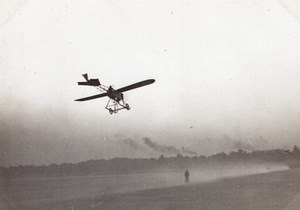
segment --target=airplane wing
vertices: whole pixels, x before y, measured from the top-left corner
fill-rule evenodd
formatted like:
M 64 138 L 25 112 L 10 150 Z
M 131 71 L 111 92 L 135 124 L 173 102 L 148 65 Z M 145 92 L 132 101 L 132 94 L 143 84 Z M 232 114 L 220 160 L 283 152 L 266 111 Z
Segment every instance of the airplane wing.
M 126 86 L 116 90 L 118 92 L 123 92 L 131 90 L 137 88 L 147 85 L 154 83 L 155 81 L 154 79 L 150 79 L 148 80 L 142 81 L 137 83 L 131 84 L 133 85 Z
M 104 94 L 99 94 L 87 97 L 78 99 L 74 100 L 76 101 L 83 101 L 95 99 L 103 97 L 108 96 L 107 93 L 102 93 Z

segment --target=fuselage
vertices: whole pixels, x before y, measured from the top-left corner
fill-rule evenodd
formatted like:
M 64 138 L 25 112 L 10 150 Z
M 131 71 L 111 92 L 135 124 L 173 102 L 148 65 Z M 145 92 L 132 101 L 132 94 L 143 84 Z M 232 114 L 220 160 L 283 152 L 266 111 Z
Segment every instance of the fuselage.
M 118 102 L 122 100 L 123 100 L 123 95 L 122 93 L 117 91 L 112 88 L 112 86 L 109 86 L 107 93 L 109 98 L 110 98 Z

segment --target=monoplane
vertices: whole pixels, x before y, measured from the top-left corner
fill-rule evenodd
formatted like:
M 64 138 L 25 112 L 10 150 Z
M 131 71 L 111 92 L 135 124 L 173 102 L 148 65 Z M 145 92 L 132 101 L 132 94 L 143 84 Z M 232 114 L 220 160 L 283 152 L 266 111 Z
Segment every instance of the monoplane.
M 106 109 L 108 110 L 110 114 L 116 113 L 120 110 L 125 109 L 130 110 L 130 108 L 129 104 L 125 103 L 123 93 L 124 92 L 137 88 L 154 83 L 155 81 L 154 79 L 150 79 L 146 80 L 136 83 L 117 89 L 115 89 L 111 86 L 106 86 L 100 83 L 99 79 L 90 79 L 88 78 L 88 74 L 82 74 L 82 75 L 86 81 L 82 82 L 78 82 L 78 85 L 91 86 L 93 86 L 97 88 L 101 93 L 102 94 L 99 94 L 83 98 L 77 99 L 74 101 L 85 101 L 99 98 L 104 97 L 109 97 L 109 100 L 105 108 Z

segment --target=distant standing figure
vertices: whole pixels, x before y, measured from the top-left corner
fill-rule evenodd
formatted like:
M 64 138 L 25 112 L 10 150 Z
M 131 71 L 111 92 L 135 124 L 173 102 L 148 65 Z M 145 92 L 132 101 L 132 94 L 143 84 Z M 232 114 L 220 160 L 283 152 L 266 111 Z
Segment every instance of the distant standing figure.
M 185 182 L 189 182 L 189 178 L 190 174 L 188 170 L 186 170 L 184 174 L 185 176 Z

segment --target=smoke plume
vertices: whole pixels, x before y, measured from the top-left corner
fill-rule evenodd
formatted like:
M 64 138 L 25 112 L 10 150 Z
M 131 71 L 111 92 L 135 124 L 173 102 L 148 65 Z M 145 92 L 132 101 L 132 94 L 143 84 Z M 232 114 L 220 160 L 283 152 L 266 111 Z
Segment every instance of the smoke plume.
M 182 153 L 179 151 L 181 150 L 176 149 L 174 146 L 170 146 L 160 145 L 154 142 L 149 138 L 148 137 L 144 137 L 143 139 L 145 144 L 157 152 L 161 153 L 174 155 Z
M 255 149 L 253 145 L 251 143 L 247 142 L 246 143 L 242 141 L 238 140 L 234 141 L 233 140 L 233 144 L 234 148 L 239 149 L 240 149 L 248 151 L 254 151 Z
M 122 140 L 122 144 L 123 143 L 129 147 L 130 149 L 137 150 L 144 150 L 145 148 L 144 146 L 129 138 Z
M 266 148 L 268 144 L 268 142 L 263 138 L 265 137 L 260 136 L 252 139 L 248 139 L 248 141 L 247 142 L 239 140 L 236 140 L 232 141 L 233 145 L 234 148 L 239 149 L 245 150 L 248 151 L 252 151 Z
M 143 139 L 145 144 L 152 149 L 157 152 L 165 154 L 174 155 L 180 154 L 191 155 L 197 155 L 197 153 L 193 151 L 192 151 L 187 147 L 182 147 L 181 150 L 177 149 L 176 147 L 172 146 L 161 145 L 153 141 L 149 138 L 148 137 L 144 137 Z
M 191 150 L 187 147 L 181 147 L 181 151 L 183 154 L 192 155 L 197 155 L 197 153 Z

